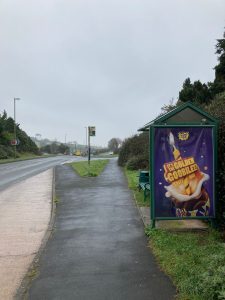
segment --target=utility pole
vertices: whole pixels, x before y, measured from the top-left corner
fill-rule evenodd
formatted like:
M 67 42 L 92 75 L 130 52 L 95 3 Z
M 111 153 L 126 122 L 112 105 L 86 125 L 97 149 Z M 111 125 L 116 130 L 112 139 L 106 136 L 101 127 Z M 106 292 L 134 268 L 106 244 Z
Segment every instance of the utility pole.
M 14 159 L 16 159 L 16 152 L 17 154 L 16 149 L 17 142 L 16 133 L 16 101 L 21 99 L 19 98 L 14 98 Z

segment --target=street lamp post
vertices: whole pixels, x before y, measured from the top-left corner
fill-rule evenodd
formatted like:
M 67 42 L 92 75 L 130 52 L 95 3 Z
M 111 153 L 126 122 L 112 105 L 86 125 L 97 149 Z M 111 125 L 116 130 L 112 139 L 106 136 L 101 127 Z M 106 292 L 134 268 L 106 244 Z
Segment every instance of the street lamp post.
M 14 148 L 15 146 L 14 151 L 14 157 L 16 160 L 16 147 L 17 143 L 16 134 L 16 101 L 21 99 L 19 98 L 14 98 Z

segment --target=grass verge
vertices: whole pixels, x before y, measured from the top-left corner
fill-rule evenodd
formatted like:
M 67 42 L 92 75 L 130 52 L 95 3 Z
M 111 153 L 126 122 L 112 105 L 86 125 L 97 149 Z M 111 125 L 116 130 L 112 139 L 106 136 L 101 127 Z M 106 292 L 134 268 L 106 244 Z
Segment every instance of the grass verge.
M 100 154 L 94 155 L 94 157 L 99 158 L 109 158 L 107 159 L 118 157 L 118 154 L 113 154 L 104 153 Z
M 175 233 L 169 232 L 164 229 L 152 229 L 148 226 L 146 229 L 146 234 L 150 237 L 150 241 L 149 245 L 157 259 L 161 268 L 169 275 L 178 291 L 177 299 L 184 300 L 218 300 L 225 299 L 225 244 L 222 244 L 219 233 L 214 230 L 212 230 L 205 232 L 191 233 L 183 232 Z M 134 192 L 137 203 L 140 206 L 144 206 L 150 204 L 143 201 L 144 198 L 143 193 L 138 191 L 138 172 L 125 169 L 124 168 L 128 181 L 129 188 Z
M 38 155 L 27 153 L 22 153 L 18 155 L 20 156 L 15 159 L 13 158 L 4 159 L 0 159 L 0 164 L 10 163 L 12 162 L 28 160 L 41 158 L 45 158 L 54 156 L 56 155 Z
M 140 172 L 136 171 L 129 170 L 125 168 L 125 174 L 127 178 L 128 182 L 128 186 L 133 192 L 138 206 L 149 206 L 149 197 L 145 202 L 144 199 L 144 193 L 143 191 L 139 191 L 138 187 L 139 173 Z
M 90 163 L 90 167 L 87 161 L 84 161 L 72 163 L 70 164 L 72 167 L 80 176 L 85 177 L 94 177 L 98 176 L 102 172 L 109 161 L 110 160 L 103 159 L 105 160 L 92 160 Z
M 187 300 L 204 300 L 225 299 L 225 245 L 221 243 L 219 233 L 213 230 L 203 233 L 171 233 L 161 229 L 154 229 L 146 228 L 146 233 L 150 238 L 150 246 L 162 268 L 172 279 L 178 290 L 179 294 L 178 299 Z

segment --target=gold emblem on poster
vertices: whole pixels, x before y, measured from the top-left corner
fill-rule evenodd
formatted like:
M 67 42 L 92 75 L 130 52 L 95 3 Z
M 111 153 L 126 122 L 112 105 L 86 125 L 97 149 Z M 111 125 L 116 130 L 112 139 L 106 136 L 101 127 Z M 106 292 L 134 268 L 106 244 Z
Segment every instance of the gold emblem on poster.
M 185 141 L 183 140 L 188 140 L 189 136 L 189 132 L 179 132 L 178 135 L 179 140 Z

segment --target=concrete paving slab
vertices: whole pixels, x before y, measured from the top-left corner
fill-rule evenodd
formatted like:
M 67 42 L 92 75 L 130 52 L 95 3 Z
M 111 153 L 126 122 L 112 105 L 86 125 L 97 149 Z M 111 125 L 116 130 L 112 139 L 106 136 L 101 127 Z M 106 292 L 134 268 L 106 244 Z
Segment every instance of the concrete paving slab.
M 0 192 L 0 299 L 9 300 L 13 298 L 30 265 L 38 251 L 41 245 L 44 236 L 48 227 L 51 215 L 52 199 L 52 181 L 53 171 L 49 170 L 23 181 L 5 190 Z
M 200 230 L 200 231 L 208 229 L 208 225 L 201 220 L 197 220 L 193 219 L 193 220 L 161 220 L 156 221 L 156 228 L 167 229 L 165 230 L 174 231 L 196 231 Z M 142 219 L 145 226 L 147 226 L 151 224 L 150 213 L 150 208 L 148 207 L 139 207 L 139 211 Z

